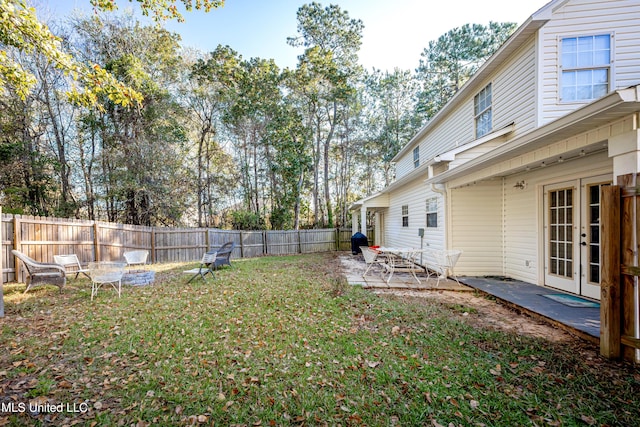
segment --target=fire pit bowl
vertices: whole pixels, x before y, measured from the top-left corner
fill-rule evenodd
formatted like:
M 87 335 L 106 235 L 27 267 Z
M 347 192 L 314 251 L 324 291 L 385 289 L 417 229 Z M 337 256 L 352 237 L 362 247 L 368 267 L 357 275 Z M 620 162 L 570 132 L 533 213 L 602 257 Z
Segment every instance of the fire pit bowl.
M 144 286 L 149 285 L 154 283 L 155 277 L 155 271 L 149 270 L 130 270 L 125 272 L 122 278 L 122 285 L 139 286 Z

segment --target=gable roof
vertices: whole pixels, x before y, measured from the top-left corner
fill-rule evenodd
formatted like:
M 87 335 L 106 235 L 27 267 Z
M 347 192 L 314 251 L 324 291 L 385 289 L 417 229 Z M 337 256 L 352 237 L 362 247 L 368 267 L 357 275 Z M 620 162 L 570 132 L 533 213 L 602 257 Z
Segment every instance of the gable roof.
M 552 13 L 570 0 L 552 0 L 529 17 L 477 71 L 443 107 L 435 114 L 433 118 L 420 129 L 413 137 L 394 157 L 391 161 L 396 162 L 416 145 L 421 139 L 446 118 L 449 113 L 456 109 L 462 100 L 481 89 L 480 86 L 485 78 L 494 72 L 532 36 L 551 19 Z

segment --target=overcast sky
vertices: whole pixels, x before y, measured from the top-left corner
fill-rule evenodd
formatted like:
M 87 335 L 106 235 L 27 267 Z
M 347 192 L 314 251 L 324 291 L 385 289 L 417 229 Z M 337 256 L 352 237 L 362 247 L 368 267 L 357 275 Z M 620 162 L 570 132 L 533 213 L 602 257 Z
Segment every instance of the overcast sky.
M 353 18 L 362 20 L 364 24 L 363 43 L 359 56 L 361 64 L 369 70 L 373 67 L 390 71 L 397 67 L 403 69 L 414 69 L 418 66 L 421 53 L 428 43 L 451 29 L 469 23 L 487 24 L 491 21 L 502 22 L 515 22 L 519 25 L 549 1 L 547 0 L 450 0 L 334 0 L 330 2 L 319 1 L 322 5 L 337 4 Z M 247 59 L 252 57 L 273 58 L 278 66 L 295 68 L 300 51 L 286 44 L 287 37 L 297 35 L 296 13 L 299 7 L 312 1 L 286 0 L 226 0 L 225 6 L 207 13 L 195 12 L 185 14 L 186 23 L 171 22 L 164 25 L 170 30 L 181 34 L 184 46 L 191 46 L 206 52 L 214 50 L 218 44 L 228 45 Z M 91 13 L 90 0 L 33 0 L 37 10 L 39 4 L 45 5 L 56 17 L 66 18 L 75 7 Z M 122 11 L 132 6 L 125 0 L 116 0 Z

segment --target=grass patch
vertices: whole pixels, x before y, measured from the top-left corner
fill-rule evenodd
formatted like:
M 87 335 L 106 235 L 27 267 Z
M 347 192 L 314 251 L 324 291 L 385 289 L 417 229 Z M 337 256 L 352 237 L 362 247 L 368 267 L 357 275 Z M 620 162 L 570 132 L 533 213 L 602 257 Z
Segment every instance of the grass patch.
M 384 298 L 347 284 L 335 270 L 335 253 L 289 257 L 270 257 L 235 261 L 233 267 L 218 272 L 215 280 L 186 282 L 190 278 L 181 272 L 192 265 L 157 265 L 156 285 L 136 288 L 125 287 L 119 300 L 112 289 L 102 288 L 92 303 L 88 280 L 73 280 L 61 296 L 55 288 L 38 289 L 23 296 L 24 284 L 5 287 L 6 317 L 0 321 L 0 338 L 4 345 L 0 360 L 0 425 L 192 425 L 429 425 L 500 426 L 527 425 L 636 425 L 640 411 L 640 375 L 635 367 L 595 358 L 591 350 L 476 327 L 459 314 L 471 310 L 463 306 Z M 10 412 L 11 404 L 64 404 L 64 412 Z

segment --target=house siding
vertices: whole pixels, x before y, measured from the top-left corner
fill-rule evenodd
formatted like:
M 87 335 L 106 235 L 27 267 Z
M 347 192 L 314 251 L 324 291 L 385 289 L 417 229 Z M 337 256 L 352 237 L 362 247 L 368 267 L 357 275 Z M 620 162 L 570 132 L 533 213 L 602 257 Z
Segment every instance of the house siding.
M 544 260 L 539 258 L 543 255 L 538 253 L 542 248 L 543 242 L 543 186 L 561 182 L 578 180 L 604 174 L 612 175 L 613 163 L 605 151 L 597 154 L 573 161 L 535 170 L 525 174 L 515 175 L 506 179 L 505 186 L 505 275 L 532 283 L 545 284 L 542 277 Z M 514 183 L 521 180 L 527 181 L 527 189 L 521 190 L 513 187 Z
M 543 187 L 550 184 L 612 173 L 612 161 L 604 151 L 581 159 L 499 179 L 479 182 L 473 185 L 450 190 L 451 198 L 451 248 L 462 248 L 464 252 L 456 268 L 456 272 L 461 275 L 502 275 L 532 283 L 544 284 L 540 273 L 543 262 L 539 249 L 542 244 L 542 221 Z M 526 189 L 519 189 L 513 186 L 520 181 L 526 181 Z
M 535 37 L 531 37 L 527 43 L 511 58 L 510 62 L 504 64 L 501 72 L 497 73 L 494 79 L 493 92 L 493 129 L 497 130 L 511 123 L 515 123 L 515 129 L 511 136 L 513 138 L 532 130 L 536 125 L 536 79 L 532 78 L 535 73 L 536 46 Z M 473 106 L 473 97 L 469 100 Z
M 451 249 L 463 249 L 463 253 L 456 267 L 456 273 L 460 275 L 501 275 L 503 270 L 502 211 L 502 180 L 480 182 L 474 185 L 464 187 L 450 191 L 451 233 Z
M 514 137 L 532 130 L 536 123 L 536 80 L 531 78 L 531 70 L 535 68 L 535 37 L 531 37 L 529 41 L 511 58 L 509 62 L 503 64 L 501 71 L 484 80 L 481 88 L 492 82 L 492 111 L 493 129 L 498 130 L 511 123 L 517 123 L 510 137 Z M 445 118 L 419 142 L 421 163 L 429 160 L 440 154 L 475 140 L 475 130 L 473 106 L 475 93 L 468 96 L 460 103 L 460 107 Z M 406 154 L 400 158 L 396 164 L 396 177 L 400 178 L 414 170 L 413 154 L 412 150 L 408 150 Z
M 640 59 L 637 48 L 640 43 L 640 34 L 637 30 L 640 19 L 640 1 L 605 1 L 574 0 L 568 2 L 557 10 L 553 18 L 539 33 L 543 54 L 541 55 L 542 73 L 541 79 L 542 91 L 540 125 L 545 124 L 585 105 L 590 102 L 559 102 L 559 82 L 560 54 L 559 41 L 561 37 L 603 34 L 613 34 L 612 49 L 612 69 L 613 89 L 625 88 L 638 83 L 638 76 L 640 72 Z
M 431 191 L 422 178 L 415 180 L 390 194 L 390 207 L 384 215 L 384 226 L 386 235 L 385 246 L 392 247 L 411 247 L 418 248 L 423 247 L 443 248 L 444 236 L 446 225 L 444 215 L 444 202 L 440 195 Z M 432 197 L 438 197 L 438 228 L 426 228 L 426 200 Z M 409 227 L 403 227 L 401 208 L 404 205 L 408 205 L 409 213 Z M 419 228 L 425 228 L 425 235 L 422 243 L 418 233 Z

